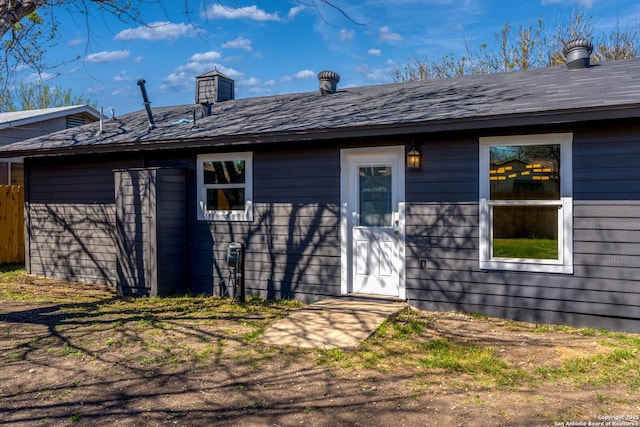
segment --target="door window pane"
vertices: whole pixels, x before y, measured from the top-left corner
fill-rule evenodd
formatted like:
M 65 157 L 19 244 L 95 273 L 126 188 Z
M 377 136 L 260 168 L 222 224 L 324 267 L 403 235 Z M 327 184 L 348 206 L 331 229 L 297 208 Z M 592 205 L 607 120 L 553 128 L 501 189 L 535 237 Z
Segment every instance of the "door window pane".
M 383 227 L 387 227 L 392 225 L 392 168 L 389 166 L 361 166 L 359 169 L 359 205 L 358 209 L 360 226 Z
M 500 258 L 539 259 L 558 259 L 558 218 L 559 210 L 557 206 L 493 206 L 493 257 Z
M 532 145 L 496 146 L 490 147 L 490 168 L 489 172 L 490 188 L 490 200 L 560 200 L 560 144 L 550 144 L 548 145 Z

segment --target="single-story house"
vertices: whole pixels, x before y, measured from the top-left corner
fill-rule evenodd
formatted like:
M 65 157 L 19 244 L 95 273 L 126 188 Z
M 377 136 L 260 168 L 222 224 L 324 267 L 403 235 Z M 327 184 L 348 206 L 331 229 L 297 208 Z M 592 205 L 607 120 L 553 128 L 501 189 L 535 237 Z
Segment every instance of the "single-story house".
M 110 284 L 125 294 L 158 294 L 179 291 L 216 294 L 229 283 L 227 252 L 230 241 L 244 244 L 246 293 L 311 301 L 329 297 L 398 298 L 424 310 L 477 312 L 511 319 L 640 332 L 640 59 L 375 86 L 340 88 L 336 72 L 319 73 L 321 91 L 233 100 L 233 82 L 217 72 L 198 77 L 195 105 L 152 108 L 0 148 L 3 156 L 25 156 L 28 271 L 37 275 Z
M 62 130 L 94 122 L 99 120 L 99 113 L 93 108 L 87 105 L 70 106 L 0 113 L 0 146 Z M 0 158 L 0 185 L 24 185 L 22 158 L 15 157 L 13 158 Z

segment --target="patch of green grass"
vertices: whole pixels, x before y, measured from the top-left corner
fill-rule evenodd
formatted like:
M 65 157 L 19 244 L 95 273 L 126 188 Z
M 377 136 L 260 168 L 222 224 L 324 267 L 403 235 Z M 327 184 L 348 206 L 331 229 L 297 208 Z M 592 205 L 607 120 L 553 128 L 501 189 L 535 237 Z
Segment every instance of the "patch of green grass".
M 578 386 L 601 386 L 616 383 L 623 383 L 635 390 L 640 389 L 640 362 L 637 349 L 629 348 L 617 348 L 607 353 L 567 360 L 561 367 L 538 367 L 533 371 L 546 380 L 558 382 L 564 381 L 573 383 Z
M 197 350 L 190 350 L 191 356 L 195 362 L 202 364 L 209 364 L 212 360 L 222 357 L 225 340 L 221 339 L 217 343 L 216 345 L 209 343 L 204 346 L 204 348 Z
M 467 313 L 463 313 L 466 315 L 472 318 L 480 320 L 485 320 L 489 319 L 489 316 L 485 314 L 476 312 L 471 312 Z
M 24 263 L 5 263 L 0 265 L 0 280 L 4 279 L 8 280 L 17 276 L 25 273 L 25 268 Z
M 80 357 L 86 355 L 86 352 L 82 349 L 72 345 L 65 341 L 61 350 L 59 351 L 59 355 L 67 357 Z
M 596 329 L 586 327 L 582 328 L 578 328 L 566 325 L 541 324 L 537 324 L 533 329 L 535 332 L 544 333 L 559 332 L 578 335 L 587 336 L 595 336 L 599 333 Z
M 393 335 L 398 338 L 407 338 L 411 336 L 422 334 L 425 330 L 426 326 L 425 322 L 408 310 L 403 316 L 395 322 L 391 322 L 391 326 L 393 331 Z M 383 329 L 382 333 L 386 332 L 386 329 Z M 385 328 L 389 327 L 385 324 Z
M 315 352 L 315 359 L 317 364 L 324 365 L 336 365 L 337 363 L 345 361 L 348 357 L 347 353 L 343 350 L 339 348 L 329 348 L 331 349 L 317 350 Z
M 24 356 L 24 352 L 22 351 L 7 351 L 9 352 L 5 352 L 4 355 L 6 358 L 15 360 L 22 359 Z
M 380 354 L 375 351 L 369 350 L 363 350 L 358 353 L 361 358 L 361 363 L 362 367 L 366 369 L 378 367 L 383 358 Z
M 453 343 L 444 339 L 438 339 L 433 341 L 428 342 L 423 345 L 426 355 L 420 358 L 420 366 L 427 368 L 439 368 L 454 372 L 473 374 L 489 374 L 496 377 L 505 385 L 514 381 L 519 375 L 516 370 L 510 369 L 507 363 L 495 357 L 491 349 L 482 347 Z
M 148 365 L 155 364 L 159 363 L 162 359 L 158 357 L 144 357 L 139 360 L 139 363 L 142 365 Z
M 263 326 L 258 328 L 254 330 L 243 334 L 243 340 L 247 342 L 257 342 L 259 337 L 266 329 L 267 328 Z

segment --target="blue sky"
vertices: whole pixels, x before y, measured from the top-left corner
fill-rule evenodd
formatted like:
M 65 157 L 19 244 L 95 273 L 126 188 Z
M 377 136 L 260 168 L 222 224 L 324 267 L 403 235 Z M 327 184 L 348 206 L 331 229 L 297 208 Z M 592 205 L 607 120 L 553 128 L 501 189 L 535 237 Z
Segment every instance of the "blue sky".
M 74 95 L 83 95 L 109 111 L 112 107 L 118 115 L 143 108 L 138 79 L 145 78 L 152 107 L 194 103 L 195 76 L 217 69 L 236 81 L 236 97 L 241 98 L 317 90 L 317 73 L 328 68 L 341 75 L 340 87 L 393 83 L 393 70 L 415 58 L 438 59 L 447 54 L 463 55 L 466 43 L 473 47 L 483 42 L 491 43 L 506 22 L 516 27 L 533 23 L 541 16 L 547 26 L 553 27 L 562 19 L 566 21 L 573 11 L 582 10 L 591 16 L 596 32 L 610 31 L 619 21 L 621 29 L 640 24 L 640 3 L 636 0 L 535 0 L 528 1 L 468 0 L 402 0 L 334 1 L 357 22 L 352 22 L 331 8 L 321 7 L 318 11 L 303 5 L 306 1 L 189 0 L 190 14 L 184 14 L 184 1 L 164 0 L 161 5 L 151 3 L 141 8 L 141 17 L 149 26 L 121 22 L 115 18 L 92 12 L 85 23 L 85 17 L 74 15 L 63 16 L 57 45 L 49 51 L 48 63 L 65 63 L 39 76 L 49 84 L 72 89 Z M 21 70 L 19 77 L 26 81 L 39 79 L 28 70 Z

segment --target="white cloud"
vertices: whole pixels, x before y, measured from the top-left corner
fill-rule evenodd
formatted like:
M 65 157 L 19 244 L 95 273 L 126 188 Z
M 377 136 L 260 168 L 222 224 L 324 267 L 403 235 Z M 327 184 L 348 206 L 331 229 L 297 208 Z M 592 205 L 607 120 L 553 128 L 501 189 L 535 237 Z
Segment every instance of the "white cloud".
M 197 31 L 192 24 L 188 24 L 180 23 L 176 24 L 171 22 L 164 21 L 162 22 L 155 22 L 144 26 L 140 26 L 136 28 L 131 28 L 123 30 L 114 36 L 116 40 L 136 40 L 138 39 L 150 41 L 167 40 L 175 40 L 181 37 L 189 37 L 193 38 L 197 35 Z
M 232 68 L 228 68 L 217 62 L 221 57 L 220 53 L 215 51 L 208 51 L 210 52 L 197 53 L 193 55 L 188 59 L 186 64 L 181 65 L 163 79 L 163 83 L 160 88 L 161 90 L 170 91 L 189 92 L 194 90 L 195 84 L 195 77 L 202 74 L 215 70 L 217 70 L 235 80 L 240 80 L 245 74 Z
M 296 73 L 295 75 L 291 76 L 285 76 L 281 78 L 281 81 L 286 82 L 290 82 L 296 80 L 307 80 L 313 78 L 316 76 L 314 72 L 310 70 L 306 69 L 307 70 L 302 70 Z
M 546 6 L 544 5 L 563 3 L 567 3 L 575 5 L 582 8 L 591 8 L 593 5 L 595 0 L 541 0 L 541 5 Z
M 87 55 L 84 60 L 87 62 L 101 63 L 114 61 L 124 59 L 128 57 L 130 53 L 128 50 L 122 50 L 118 51 L 104 51 Z
M 130 88 L 119 88 L 117 89 L 116 89 L 111 92 L 111 96 L 116 96 L 120 97 L 125 95 L 129 95 L 132 93 L 131 92 Z
M 80 38 L 76 38 L 71 40 L 67 43 L 71 46 L 77 46 L 81 44 L 83 40 Z
M 303 80 L 308 79 L 315 78 L 315 74 L 313 71 L 306 69 L 308 70 L 303 70 L 296 73 L 295 78 L 299 80 Z
M 392 61 L 388 61 L 384 67 L 372 67 L 368 65 L 364 64 L 356 67 L 356 71 L 362 76 L 363 82 L 360 82 L 358 85 L 375 83 L 374 84 L 388 83 L 391 82 L 395 65 Z
M 120 73 L 113 77 L 112 81 L 117 82 L 130 81 L 134 79 L 134 77 L 127 75 L 128 74 L 124 71 L 121 71 Z
M 338 36 L 338 40 L 341 41 L 351 40 L 355 37 L 355 32 L 352 30 L 341 29 L 339 32 Z
M 380 28 L 379 33 L 379 40 L 383 42 L 392 42 L 399 41 L 403 40 L 403 38 L 400 34 L 392 32 L 389 26 L 384 26 Z
M 291 20 L 295 18 L 299 13 L 305 9 L 305 6 L 301 5 L 300 6 L 296 6 L 290 9 L 288 13 L 287 18 Z
M 137 56 L 134 60 L 135 63 L 141 63 L 144 59 L 145 58 L 141 56 Z
M 227 7 L 220 4 L 213 4 L 213 5 L 200 14 L 203 19 L 246 19 L 258 21 L 279 21 L 282 19 L 276 14 L 270 14 L 261 9 L 258 9 L 257 6 L 250 6 L 238 8 Z
M 188 61 L 191 62 L 201 62 L 214 61 L 219 59 L 222 57 L 220 53 L 215 51 L 208 51 L 210 52 L 198 53 L 197 53 L 191 56 Z
M 251 78 L 239 81 L 238 84 L 240 86 L 257 86 L 261 85 L 261 81 L 258 79 L 254 77 L 251 77 Z
M 32 73 L 24 80 L 28 83 L 44 83 L 52 80 L 57 77 L 57 74 L 43 72 L 41 73 Z
M 381 50 L 379 49 L 375 49 L 373 48 L 368 50 L 368 54 L 372 56 L 381 56 L 382 54 Z
M 224 48 L 231 49 L 241 49 L 249 51 L 253 50 L 252 49 L 252 41 L 249 39 L 244 38 L 240 36 L 236 39 L 225 43 L 221 46 Z
M 251 77 L 247 79 L 241 79 L 237 82 L 237 86 L 242 88 L 242 91 L 254 95 L 267 95 L 272 93 L 272 88 L 276 83 L 274 80 L 270 80 L 263 82 L 259 79 L 255 77 Z

